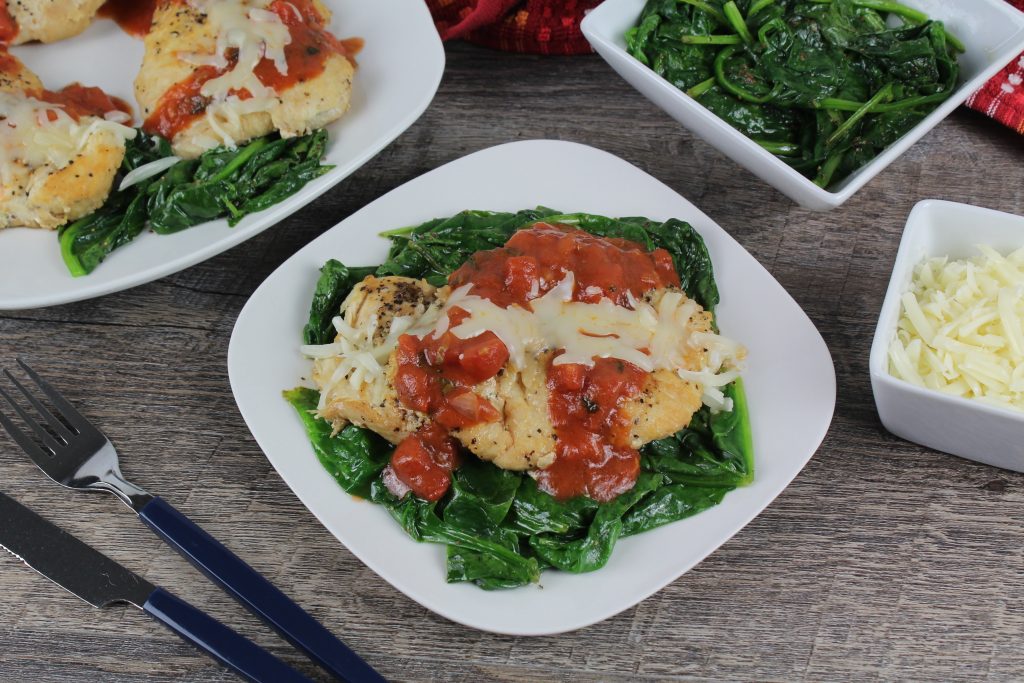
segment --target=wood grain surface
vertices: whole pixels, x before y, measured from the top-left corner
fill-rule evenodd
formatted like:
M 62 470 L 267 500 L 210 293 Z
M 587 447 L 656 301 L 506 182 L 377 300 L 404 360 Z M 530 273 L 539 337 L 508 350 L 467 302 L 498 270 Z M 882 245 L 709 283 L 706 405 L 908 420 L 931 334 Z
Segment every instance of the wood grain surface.
M 906 217 L 921 198 L 942 198 L 1024 214 L 1024 139 L 967 109 L 956 112 L 844 206 L 828 214 L 805 211 L 688 133 L 617 77 L 599 58 L 537 58 L 451 45 L 441 90 L 422 119 L 371 162 L 314 204 L 239 247 L 184 272 L 126 292 L 63 307 L 0 314 L 0 366 L 22 355 L 44 371 L 104 429 L 121 451 L 126 475 L 167 498 L 264 573 L 392 680 L 402 681 L 965 680 L 1024 680 L 1024 476 L 950 457 L 900 440 L 883 431 L 874 408 L 867 372 L 870 341 Z M 778 279 L 818 325 L 833 354 L 840 387 L 835 420 L 821 449 L 795 481 L 763 514 L 699 566 L 632 610 L 576 633 L 534 639 L 494 636 L 450 623 L 410 601 L 359 562 L 322 527 L 276 475 L 249 434 L 232 400 L 226 369 L 227 342 L 236 316 L 252 291 L 282 262 L 317 235 L 388 190 L 455 158 L 500 143 L 534 137 L 584 142 L 621 156 L 689 198 L 739 240 Z M 234 677 L 133 608 L 93 610 L 6 556 L 0 558 L 0 681 L 231 681 Z M 0 487 L 150 580 L 184 596 L 315 678 L 323 674 L 154 537 L 112 498 L 65 491 L 48 482 L 0 435 Z

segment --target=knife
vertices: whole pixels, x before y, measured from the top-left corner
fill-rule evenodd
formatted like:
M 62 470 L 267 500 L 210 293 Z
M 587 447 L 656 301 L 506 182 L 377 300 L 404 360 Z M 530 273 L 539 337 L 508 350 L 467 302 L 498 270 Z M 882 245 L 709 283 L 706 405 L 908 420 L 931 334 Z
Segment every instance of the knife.
M 259 683 L 295 682 L 312 683 L 309 679 L 244 637 L 173 594 L 155 586 L 48 521 L 0 491 L 0 546 L 48 579 L 95 607 L 102 608 L 118 603 L 127 603 L 139 608 L 190 643 L 202 650 L 246 679 Z

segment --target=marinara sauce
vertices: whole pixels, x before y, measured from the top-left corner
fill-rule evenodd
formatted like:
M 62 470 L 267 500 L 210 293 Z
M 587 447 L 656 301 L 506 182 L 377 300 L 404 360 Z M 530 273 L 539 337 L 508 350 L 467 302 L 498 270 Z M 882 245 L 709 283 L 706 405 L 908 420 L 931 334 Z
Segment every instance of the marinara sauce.
M 120 111 L 132 116 L 132 107 L 122 99 L 108 95 L 99 88 L 93 87 L 87 87 L 77 83 L 73 83 L 57 91 L 44 90 L 32 95 L 38 99 L 59 106 L 76 121 L 85 116 L 95 116 L 102 117 L 109 112 Z
M 126 33 L 135 37 L 144 37 L 150 29 L 158 0 L 107 0 L 98 11 L 99 16 L 109 18 L 116 22 Z
M 276 0 L 267 8 L 276 14 L 288 28 L 291 40 L 285 48 L 285 57 L 288 68 L 286 74 L 281 74 L 272 60 L 263 58 L 253 71 L 262 84 L 280 93 L 297 84 L 310 80 L 323 72 L 328 56 L 332 54 L 342 54 L 354 64 L 355 57 L 364 45 L 361 38 L 338 40 L 327 30 L 324 19 L 311 0 Z M 223 70 L 212 66 L 201 66 L 194 71 L 189 78 L 171 87 L 163 96 L 155 109 L 142 125 L 144 130 L 170 139 L 204 115 L 210 100 L 201 94 L 202 85 L 235 67 L 238 58 L 237 49 L 226 53 L 228 64 Z M 252 96 L 250 92 L 243 90 L 235 94 L 243 100 Z
M 0 0 L 0 46 L 9 43 L 17 36 L 19 28 L 15 20 L 8 10 L 6 0 Z
M 670 254 L 660 248 L 648 253 L 641 245 L 625 240 L 598 237 L 568 226 L 540 223 L 518 232 L 501 248 L 476 253 L 448 279 L 452 288 L 472 283 L 471 293 L 505 307 L 516 305 L 527 307 L 529 301 L 546 293 L 572 272 L 575 278 L 573 300 L 594 303 L 605 297 L 623 306 L 650 289 L 680 285 Z M 620 410 L 622 403 L 640 394 L 648 373 L 632 364 L 615 359 L 596 359 L 592 367 L 577 364 L 549 365 L 547 372 L 548 410 L 557 438 L 555 463 L 538 473 L 538 486 L 561 500 L 584 494 L 598 501 L 610 500 L 633 486 L 639 473 L 639 453 L 628 445 L 629 425 Z M 497 420 L 501 417 L 491 404 L 471 390 L 474 385 L 498 374 L 508 361 L 508 348 L 490 332 L 463 341 L 448 331 L 439 338 L 404 335 L 399 341 L 396 389 L 404 406 L 432 416 L 429 435 L 436 435 L 438 428 L 448 429 Z M 425 448 L 405 444 L 411 439 L 424 440 L 418 432 L 400 445 L 396 451 L 405 467 L 416 456 L 422 469 L 430 469 L 437 459 Z M 433 501 L 443 495 L 440 476 L 428 490 L 433 497 L 421 495 L 428 489 L 405 477 L 395 467 L 396 475 L 417 494 Z M 467 315 L 458 307 L 450 312 L 452 328 Z

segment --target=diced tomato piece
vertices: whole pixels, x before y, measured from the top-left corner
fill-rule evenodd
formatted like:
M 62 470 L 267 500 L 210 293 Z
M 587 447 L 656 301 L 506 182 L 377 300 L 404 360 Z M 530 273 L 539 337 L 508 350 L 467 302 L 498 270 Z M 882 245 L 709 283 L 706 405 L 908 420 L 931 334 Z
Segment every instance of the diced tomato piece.
M 412 490 L 416 496 L 429 501 L 439 500 L 447 491 L 451 482 L 451 470 L 458 465 L 458 451 L 455 442 L 437 425 L 431 424 L 404 439 L 392 454 L 390 466 L 397 478 Z
M 536 258 L 529 256 L 511 256 L 506 261 L 504 267 L 504 286 L 516 300 L 527 301 L 537 296 L 539 292 L 538 270 L 539 266 Z
M 462 340 L 450 347 L 446 359 L 446 364 L 457 367 L 467 375 L 466 379 L 472 384 L 480 383 L 496 375 L 500 369 L 504 367 L 509 358 L 509 353 L 507 348 L 496 335 L 490 332 L 486 332 L 473 338 Z

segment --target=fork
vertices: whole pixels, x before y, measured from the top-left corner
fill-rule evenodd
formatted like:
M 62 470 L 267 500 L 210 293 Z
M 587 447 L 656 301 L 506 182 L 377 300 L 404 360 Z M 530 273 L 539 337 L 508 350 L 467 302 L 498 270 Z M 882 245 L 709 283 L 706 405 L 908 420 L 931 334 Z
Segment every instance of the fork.
M 120 470 L 117 452 L 107 437 L 75 409 L 72 404 L 22 360 L 17 358 L 17 363 L 54 408 L 52 412 L 10 372 L 4 368 L 3 373 L 43 420 L 46 426 L 36 419 L 0 385 L 0 395 L 30 430 L 35 438 L 20 428 L 0 410 L 0 424 L 38 467 L 51 479 L 68 488 L 112 493 L 128 506 L 162 539 L 238 601 L 337 678 L 348 683 L 381 683 L 386 681 L 356 654 L 254 569 L 167 502 L 126 480 Z

